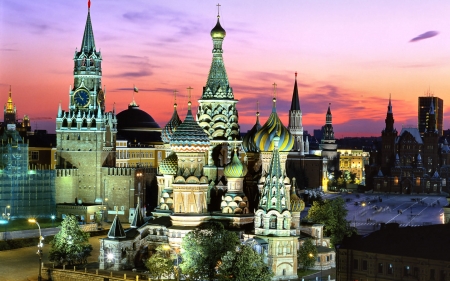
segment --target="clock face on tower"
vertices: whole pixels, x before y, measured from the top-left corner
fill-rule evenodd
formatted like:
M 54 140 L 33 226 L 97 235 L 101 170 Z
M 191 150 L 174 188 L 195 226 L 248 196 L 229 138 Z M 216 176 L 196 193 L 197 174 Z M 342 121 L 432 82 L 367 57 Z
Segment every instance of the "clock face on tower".
M 88 92 L 86 90 L 82 89 L 81 89 L 77 91 L 76 91 L 73 97 L 74 101 L 75 104 L 80 107 L 85 107 L 89 104 L 90 100 L 90 96 Z

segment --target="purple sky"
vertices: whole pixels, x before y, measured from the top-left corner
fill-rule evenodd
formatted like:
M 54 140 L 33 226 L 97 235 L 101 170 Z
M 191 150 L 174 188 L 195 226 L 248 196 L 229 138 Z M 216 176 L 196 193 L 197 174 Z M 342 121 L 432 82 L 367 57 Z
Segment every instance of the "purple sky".
M 449 30 L 450 1 L 274 1 L 270 2 L 234 0 L 221 3 L 221 24 L 227 32 L 223 47 L 225 64 L 230 83 L 239 102 L 237 106 L 242 131 L 248 130 L 254 122 L 256 99 L 261 103 L 261 121 L 265 122 L 270 112 L 273 82 L 278 84 L 278 113 L 286 125 L 295 72 L 297 71 L 304 128 L 311 132 L 324 124 L 327 105 L 331 102 L 336 137 L 379 135 L 384 125 L 388 96 L 392 93 L 394 116 L 397 130 L 404 124 L 417 124 L 417 97 L 429 92 L 444 99 L 444 115 L 449 117 L 450 63 L 450 34 Z M 125 110 L 132 97 L 133 83 L 140 89 L 135 98 L 143 110 L 151 114 L 160 125 L 164 126 L 171 116 L 174 88 L 180 92 L 178 101 L 181 118 L 184 119 L 187 87 L 193 86 L 193 99 L 199 99 L 210 68 L 212 43 L 209 33 L 216 23 L 217 3 L 208 1 L 122 1 L 92 0 L 91 15 L 96 44 L 103 56 L 103 82 L 106 86 L 107 107 L 111 110 L 114 101 L 118 111 Z M 59 101 L 67 108 L 69 86 L 73 83 L 72 60 L 75 48 L 80 48 L 87 12 L 87 1 L 4 1 L 0 1 L 0 103 L 6 102 L 10 84 L 20 119 L 26 114 L 35 119 L 56 116 Z M 54 121 L 39 120 L 32 123 L 34 128 L 54 130 Z M 444 129 L 448 128 L 450 118 L 444 120 Z

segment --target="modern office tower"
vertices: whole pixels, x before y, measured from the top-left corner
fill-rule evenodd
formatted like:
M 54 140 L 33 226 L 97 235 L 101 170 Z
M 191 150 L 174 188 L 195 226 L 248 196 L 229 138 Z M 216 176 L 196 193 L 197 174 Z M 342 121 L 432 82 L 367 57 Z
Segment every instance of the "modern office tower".
M 436 125 L 436 129 L 438 130 L 439 136 L 442 136 L 443 130 L 443 100 L 438 97 L 435 97 L 428 93 L 427 96 L 423 96 L 418 98 L 418 129 L 422 137 L 428 129 L 428 123 L 430 108 L 433 101 L 435 111 Z

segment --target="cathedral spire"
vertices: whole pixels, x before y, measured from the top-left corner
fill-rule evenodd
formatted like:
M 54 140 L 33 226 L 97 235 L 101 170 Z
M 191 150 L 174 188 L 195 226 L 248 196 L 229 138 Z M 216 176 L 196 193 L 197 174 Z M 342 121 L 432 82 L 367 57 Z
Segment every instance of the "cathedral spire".
M 322 129 L 323 135 L 324 140 L 335 140 L 334 136 L 334 132 L 332 124 L 331 104 L 332 103 L 329 103 L 329 104 L 326 115 L 326 122 Z
M 299 97 L 297 83 L 297 72 L 295 72 L 295 79 L 293 92 L 291 104 L 291 107 L 289 111 L 289 123 L 288 128 L 290 132 L 294 137 L 295 141 L 294 140 L 294 145 L 292 149 L 295 151 L 299 151 L 302 156 L 304 153 L 303 137 L 302 114 L 300 107 Z
M 262 197 L 260 201 L 259 208 L 264 210 L 267 212 L 270 210 L 277 210 L 280 214 L 287 209 L 285 189 L 284 182 L 284 176 L 282 172 L 278 147 L 280 139 L 279 136 L 275 136 L 273 140 L 274 149 L 273 152 L 268 172 L 264 186 L 264 192 Z
M 385 121 L 386 126 L 384 131 L 387 132 L 394 132 L 394 122 L 392 106 L 391 99 L 391 93 L 389 96 L 389 100 L 387 113 Z
M 214 28 L 212 29 L 210 34 L 212 38 L 213 42 L 213 57 L 206 85 L 203 89 L 202 99 L 229 99 L 233 100 L 234 97 L 232 89 L 229 85 L 227 74 L 225 68 L 222 53 L 223 53 L 222 46 L 223 41 L 226 35 L 226 31 L 222 27 L 220 23 L 220 19 L 219 10 L 218 11 L 217 22 Z M 221 6 L 218 3 L 218 9 Z
M 90 0 L 88 2 L 88 13 L 85 28 L 82 42 L 80 51 L 88 54 L 95 51 L 95 43 L 92 25 L 90 15 L 90 7 L 91 3 Z
M 293 92 L 291 104 L 291 108 L 290 109 L 291 111 L 296 110 L 300 110 L 300 105 L 298 92 L 297 81 L 297 72 L 295 72 L 295 80 Z

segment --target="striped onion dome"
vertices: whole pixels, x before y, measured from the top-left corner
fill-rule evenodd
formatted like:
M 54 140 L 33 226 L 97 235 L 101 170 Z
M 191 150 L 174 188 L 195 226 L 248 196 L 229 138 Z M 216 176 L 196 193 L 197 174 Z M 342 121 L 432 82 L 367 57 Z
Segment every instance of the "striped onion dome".
M 292 148 L 294 143 L 294 139 L 289 131 L 282 123 L 276 112 L 276 100 L 274 97 L 272 112 L 265 124 L 262 127 L 255 135 L 254 141 L 260 151 L 266 152 L 274 150 L 274 144 L 273 139 L 278 135 L 280 139 L 278 145 L 279 151 L 290 151 Z
M 191 103 L 189 100 L 188 105 L 188 111 L 185 120 L 177 127 L 170 140 L 170 144 L 172 151 L 177 152 L 204 152 L 208 151 L 210 145 L 210 141 L 208 136 L 195 120 L 194 120 L 191 109 Z
M 164 143 L 169 143 L 172 136 L 177 127 L 182 123 L 178 115 L 177 110 L 177 105 L 175 102 L 174 107 L 174 111 L 172 117 L 162 130 L 161 134 L 161 138 Z
M 259 149 L 254 140 L 255 138 L 256 133 L 261 129 L 261 126 L 259 122 L 259 112 L 257 112 L 256 115 L 256 122 L 254 126 L 247 133 L 244 137 L 243 140 L 242 145 L 245 152 L 259 152 Z
M 245 176 L 248 170 L 247 169 L 245 165 L 239 159 L 237 155 L 238 154 L 236 149 L 233 157 L 231 161 L 228 165 L 226 165 L 224 169 L 224 173 L 227 178 L 240 178 Z
M 292 192 L 290 196 L 291 212 L 300 212 L 305 208 L 305 204 L 303 200 L 299 198 L 295 192 Z
M 159 166 L 159 170 L 161 174 L 168 175 L 174 175 L 177 173 L 178 169 L 178 159 L 177 155 L 173 152 L 171 154 L 162 161 L 160 162 Z

